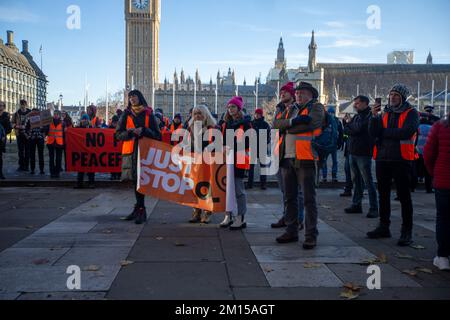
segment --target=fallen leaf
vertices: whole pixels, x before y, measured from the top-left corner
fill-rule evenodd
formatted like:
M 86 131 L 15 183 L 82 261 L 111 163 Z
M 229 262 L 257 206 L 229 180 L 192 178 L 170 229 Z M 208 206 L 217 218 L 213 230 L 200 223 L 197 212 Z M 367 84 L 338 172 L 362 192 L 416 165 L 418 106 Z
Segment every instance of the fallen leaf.
M 58 209 L 61 210 L 65 210 L 67 208 L 63 207 L 59 207 Z
M 96 204 L 89 206 L 92 208 L 96 208 L 100 206 Z
M 413 259 L 415 258 L 411 256 L 406 254 L 397 253 L 395 256 L 400 259 Z
M 99 266 L 95 265 L 91 265 L 89 266 L 84 268 L 83 271 L 87 271 L 92 272 L 99 271 L 101 268 Z
M 418 250 L 422 250 L 426 249 L 424 246 L 420 245 L 411 245 L 410 247 L 415 249 Z
M 352 283 L 346 283 L 344 286 L 344 288 L 350 290 L 354 292 L 358 292 L 363 288 L 360 286 L 356 285 Z
M 433 274 L 433 271 L 429 269 L 425 268 L 418 268 L 414 269 L 417 270 L 417 271 L 429 274 Z
M 383 264 L 387 263 L 387 258 L 385 254 L 383 253 L 382 253 L 378 255 L 378 262 Z
M 25 227 L 27 229 L 34 229 L 34 226 L 30 225 Z
M 340 294 L 341 299 L 342 298 L 346 298 L 348 300 L 353 300 L 358 298 L 359 296 L 360 295 L 356 294 L 351 290 L 348 290 L 348 289 L 344 291 Z
M 411 270 L 403 270 L 402 273 L 407 274 L 411 276 L 417 276 L 417 271 Z
M 264 268 L 264 271 L 268 273 L 275 271 L 274 270 L 270 268 Z
M 113 232 L 111 230 L 107 229 L 105 231 L 104 229 L 102 233 L 106 234 L 110 234 Z
M 330 206 L 322 205 L 320 206 L 325 209 L 331 210 L 331 207 Z
M 39 260 L 35 260 L 34 259 L 33 264 L 37 265 L 41 265 L 48 264 L 50 261 L 47 259 L 37 259 Z
M 164 239 L 163 237 L 156 237 L 156 240 L 160 241 Z
M 134 264 L 134 261 L 124 260 L 120 262 L 120 265 L 123 267 L 125 267 L 129 265 Z
M 322 266 L 320 264 L 312 263 L 306 263 L 302 266 L 306 269 L 319 268 Z

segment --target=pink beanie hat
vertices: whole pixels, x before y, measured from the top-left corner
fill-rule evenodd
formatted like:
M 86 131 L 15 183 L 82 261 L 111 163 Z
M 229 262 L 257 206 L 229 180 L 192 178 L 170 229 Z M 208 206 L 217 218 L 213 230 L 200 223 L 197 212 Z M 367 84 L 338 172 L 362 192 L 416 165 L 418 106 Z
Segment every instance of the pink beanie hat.
M 242 110 L 244 105 L 243 98 L 239 96 L 233 98 L 227 103 L 227 107 L 228 106 L 232 104 L 238 107 L 239 110 Z

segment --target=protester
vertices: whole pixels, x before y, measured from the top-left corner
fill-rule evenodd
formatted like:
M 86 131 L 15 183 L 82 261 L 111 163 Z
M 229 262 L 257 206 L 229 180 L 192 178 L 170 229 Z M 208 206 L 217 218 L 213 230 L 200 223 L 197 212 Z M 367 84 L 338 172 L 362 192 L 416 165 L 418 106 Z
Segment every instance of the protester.
M 195 145 L 196 139 L 201 139 L 202 153 L 209 144 L 213 142 L 211 130 L 215 129 L 219 129 L 217 126 L 216 121 L 211 114 L 207 106 L 205 105 L 200 105 L 193 108 L 192 115 L 187 131 L 187 136 L 183 139 L 187 139 L 190 148 L 189 152 L 195 152 Z M 193 211 L 192 218 L 189 222 L 194 224 L 197 223 L 202 223 L 206 224 L 210 223 L 210 218 L 212 214 L 210 211 L 204 211 L 198 208 L 194 208 Z M 195 126 L 196 122 L 201 124 L 198 128 L 202 131 L 195 131 Z M 206 132 L 208 132 L 209 140 L 204 141 L 203 136 L 204 138 Z M 179 125 L 181 125 L 181 116 L 179 119 Z
M 131 178 L 134 183 L 136 202 L 134 211 L 123 220 L 130 221 L 134 220 L 136 224 L 144 224 L 147 220 L 147 214 L 145 206 L 145 196 L 137 191 L 137 183 L 138 141 L 144 137 L 157 140 L 161 140 L 161 134 L 159 130 L 158 124 L 152 110 L 148 105 L 141 92 L 137 90 L 132 90 L 128 95 L 128 107 L 124 112 L 119 121 L 116 132 L 116 137 L 119 141 L 123 141 L 122 159 L 123 163 L 122 178 Z
M 349 136 L 349 148 L 351 173 L 354 187 L 354 192 L 352 206 L 344 210 L 348 214 L 359 214 L 363 213 L 362 207 L 362 203 L 364 188 L 364 184 L 368 188 L 370 208 L 367 217 L 370 218 L 379 218 L 377 193 L 372 175 L 372 167 L 373 143 L 368 130 L 371 117 L 371 110 L 369 106 L 370 98 L 363 96 L 359 96 L 354 99 L 354 107 L 357 113 L 352 120 L 345 122 L 344 133 Z
M 418 179 L 419 177 L 424 179 L 426 191 L 429 194 L 433 193 L 432 182 L 432 177 L 428 172 L 425 166 L 423 154 L 429 133 L 434 123 L 428 117 L 424 117 L 420 113 L 420 123 L 418 131 L 417 149 L 419 157 L 415 162 L 417 172 L 415 184 L 416 186 L 418 183 Z
M 280 97 L 281 101 L 276 108 L 275 119 L 280 119 L 286 109 L 290 107 L 295 101 L 295 88 L 293 82 L 289 82 L 280 89 Z M 278 185 L 282 194 L 282 217 L 275 223 L 271 224 L 271 227 L 275 229 L 282 228 L 286 227 L 285 219 L 286 211 L 286 199 L 283 179 L 283 175 L 281 173 L 281 168 L 278 169 L 277 175 Z M 304 203 L 303 194 L 300 186 L 298 186 L 298 208 L 299 230 L 304 230 Z M 275 153 L 279 156 L 279 145 L 276 151 L 275 149 Z M 279 142 L 279 139 L 275 140 Z
M 12 126 L 10 120 L 10 114 L 5 111 L 6 107 L 6 104 L 2 101 L 0 101 L 0 180 L 4 180 L 6 178 L 5 177 L 3 173 L 3 153 L 6 153 L 6 151 L 7 135 L 11 133 L 12 129 Z
M 321 167 L 323 176 L 323 182 L 327 182 L 328 174 L 328 168 L 327 161 L 328 163 L 328 158 L 331 154 L 332 160 L 332 182 L 337 184 L 338 180 L 337 176 L 338 172 L 338 163 L 337 152 L 341 147 L 343 143 L 343 128 L 341 123 L 336 116 L 336 111 L 334 107 L 329 107 L 327 111 L 333 121 L 337 129 L 337 137 L 335 140 L 335 144 L 330 152 L 325 154 L 323 161 L 323 166 Z
M 90 126 L 93 128 L 101 128 L 102 123 L 100 118 L 98 117 L 97 116 L 97 107 L 94 105 L 89 105 L 87 109 L 87 115 L 89 116 L 90 120 Z
M 80 124 L 78 128 L 84 129 L 88 129 L 93 127 L 91 125 L 91 120 L 87 114 L 85 114 L 81 117 L 80 122 Z M 83 189 L 84 187 L 84 181 L 85 173 L 83 172 L 78 172 L 77 179 L 77 184 L 75 188 L 78 189 Z M 96 188 L 95 187 L 95 173 L 87 173 L 88 179 L 88 183 L 87 188 L 92 189 Z
M 114 129 L 114 131 L 117 127 L 120 117 L 116 115 L 114 115 L 111 120 L 111 122 L 109 128 L 110 129 Z M 121 173 L 111 173 L 111 180 L 120 180 L 121 178 Z M 115 138 L 116 140 L 116 137 Z
M 178 130 L 183 128 L 182 117 L 180 113 L 179 113 L 175 115 L 173 120 L 169 128 L 169 131 L 171 135 L 171 144 L 175 146 L 175 145 L 179 144 L 182 140 L 181 134 L 177 134 L 180 138 L 176 141 L 174 141 L 173 136 L 175 132 L 179 133 L 180 131 Z
M 441 121 L 434 124 L 428 137 L 424 150 L 424 158 L 426 167 L 428 171 L 434 178 L 434 182 L 437 214 L 436 225 L 436 235 L 438 247 L 438 252 L 433 264 L 440 270 L 450 270 L 450 265 L 449 261 L 450 255 L 450 164 L 450 113 L 446 120 Z
M 242 97 L 233 97 L 227 104 L 227 112 L 224 118 L 225 123 L 224 123 L 222 128 L 225 145 L 234 147 L 234 169 L 235 191 L 238 210 L 237 216 L 235 218 L 232 213 L 226 213 L 225 219 L 221 224 L 222 227 L 230 227 L 230 230 L 238 230 L 246 228 L 245 216 L 247 212 L 247 197 L 244 184 L 245 173 L 250 169 L 250 161 L 247 157 L 240 157 L 244 151 L 238 149 L 239 145 L 245 145 L 245 151 L 246 153 L 250 151 L 249 146 L 244 136 L 245 132 L 251 128 L 251 119 L 245 116 L 242 110 L 244 103 Z M 234 141 L 227 141 L 227 130 L 233 130 L 235 133 Z M 241 159 L 245 158 L 245 162 Z
M 260 168 L 264 168 L 268 167 L 267 159 L 269 159 L 269 156 L 264 156 L 262 159 L 264 163 L 261 163 L 260 152 L 260 142 L 261 136 L 263 131 L 266 131 L 266 135 L 267 139 L 266 141 L 266 145 L 269 145 L 270 141 L 270 137 L 271 129 L 269 124 L 265 121 L 263 109 L 256 109 L 254 117 L 252 124 L 253 129 L 255 129 L 257 136 L 257 144 L 258 148 L 256 157 L 260 164 Z M 255 164 L 251 164 L 249 172 L 248 182 L 247 187 L 249 189 L 253 189 Z M 267 187 L 267 175 L 263 174 L 262 175 L 260 171 L 260 188 L 265 191 Z
M 45 174 L 44 167 L 45 169 L 44 158 L 45 136 L 45 128 L 41 127 L 31 128 L 31 122 L 29 117 L 26 126 L 26 131 L 29 138 L 30 150 L 30 164 L 31 174 L 34 175 L 36 166 L 36 150 L 38 151 L 38 155 L 40 174 L 43 175 Z M 31 117 L 35 115 L 40 116 L 40 111 L 35 107 L 29 115 Z
M 373 231 L 369 232 L 367 236 L 372 239 L 385 238 L 391 238 L 390 226 L 391 206 L 391 188 L 392 180 L 396 182 L 397 192 L 401 203 L 402 219 L 401 237 L 398 242 L 398 246 L 408 246 L 412 244 L 413 216 L 413 210 L 410 187 L 411 172 L 412 164 L 416 157 L 415 148 L 416 135 L 419 125 L 419 116 L 417 111 L 407 102 L 410 92 L 406 85 L 398 84 L 391 89 L 389 96 L 389 103 L 384 109 L 384 113 L 380 115 L 381 105 L 377 103 L 372 109 L 373 116 L 369 122 L 369 135 L 376 140 L 376 148 L 373 153 L 376 161 L 376 171 L 379 195 L 379 203 L 380 225 Z
M 20 100 L 20 109 L 13 115 L 12 122 L 13 127 L 15 130 L 16 137 L 18 150 L 19 163 L 19 167 L 17 171 L 29 171 L 29 138 L 26 133 L 26 127 L 27 117 L 31 110 L 27 108 L 28 104 L 26 100 Z
M 348 148 L 349 146 L 349 138 L 344 131 L 343 142 L 343 148 L 345 161 L 344 165 L 345 177 L 346 181 L 345 182 L 344 192 L 339 196 L 343 197 L 352 197 L 353 184 L 352 181 L 350 166 L 350 157 Z M 350 114 L 346 114 L 343 120 L 343 126 L 345 127 L 346 122 L 352 121 L 351 120 Z
M 59 178 L 60 176 L 61 167 L 63 150 L 65 144 L 64 137 L 64 133 L 65 127 L 63 122 L 61 119 L 61 111 L 55 110 L 51 124 L 45 128 L 45 133 L 47 136 L 47 146 L 49 153 L 49 166 L 51 178 Z
M 318 90 L 308 83 L 302 81 L 296 89 L 296 103 L 286 108 L 280 118 L 274 121 L 274 128 L 281 130 L 282 141 L 279 150 L 286 200 L 286 211 L 285 222 L 287 226 L 285 233 L 276 239 L 278 243 L 298 242 L 299 221 L 298 216 L 298 189 L 300 184 L 303 191 L 306 212 L 305 223 L 305 240 L 302 247 L 306 250 L 314 249 L 317 244 L 318 231 L 317 227 L 318 215 L 316 200 L 316 162 L 318 158 L 311 141 L 321 134 L 324 123 L 325 110 L 323 105 L 317 102 L 319 95 Z

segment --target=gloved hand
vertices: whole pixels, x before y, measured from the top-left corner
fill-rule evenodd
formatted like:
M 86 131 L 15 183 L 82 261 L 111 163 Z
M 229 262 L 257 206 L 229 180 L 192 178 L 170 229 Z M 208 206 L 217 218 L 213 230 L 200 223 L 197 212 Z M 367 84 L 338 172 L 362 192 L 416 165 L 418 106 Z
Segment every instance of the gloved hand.
M 292 119 L 291 122 L 292 127 L 294 127 L 301 124 L 309 124 L 312 120 L 313 119 L 309 116 L 305 116 L 303 115 L 301 116 L 297 116 L 297 117 Z

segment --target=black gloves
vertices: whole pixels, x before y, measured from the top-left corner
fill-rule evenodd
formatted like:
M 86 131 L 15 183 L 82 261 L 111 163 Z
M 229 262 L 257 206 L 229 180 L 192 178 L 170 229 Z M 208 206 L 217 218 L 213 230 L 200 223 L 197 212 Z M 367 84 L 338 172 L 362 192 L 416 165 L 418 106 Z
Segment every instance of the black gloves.
M 292 126 L 293 127 L 294 127 L 301 124 L 307 124 L 311 123 L 312 119 L 310 116 L 306 116 L 302 115 L 303 116 L 298 116 L 295 118 L 293 118 L 291 122 Z

